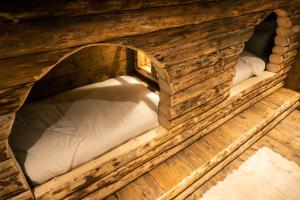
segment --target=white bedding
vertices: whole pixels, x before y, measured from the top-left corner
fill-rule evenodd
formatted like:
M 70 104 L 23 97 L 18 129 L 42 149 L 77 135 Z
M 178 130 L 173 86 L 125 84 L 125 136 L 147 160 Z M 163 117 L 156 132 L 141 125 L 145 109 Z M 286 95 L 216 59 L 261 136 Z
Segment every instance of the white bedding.
M 249 52 L 245 51 L 243 51 L 239 57 L 238 60 L 237 64 L 235 66 L 235 76 L 233 79 L 233 85 L 234 85 L 240 82 L 249 78 L 254 75 L 257 76 L 261 75 L 264 72 L 265 68 L 265 62 L 260 58 L 254 55 Z
M 132 138 L 158 126 L 157 109 L 159 99 L 158 95 L 150 91 L 134 78 L 127 76 L 123 76 L 102 82 L 74 89 L 43 101 L 35 102 L 24 105 L 17 115 L 10 140 L 13 149 L 27 176 L 35 183 L 39 184 L 58 175 L 62 174 L 102 154 Z

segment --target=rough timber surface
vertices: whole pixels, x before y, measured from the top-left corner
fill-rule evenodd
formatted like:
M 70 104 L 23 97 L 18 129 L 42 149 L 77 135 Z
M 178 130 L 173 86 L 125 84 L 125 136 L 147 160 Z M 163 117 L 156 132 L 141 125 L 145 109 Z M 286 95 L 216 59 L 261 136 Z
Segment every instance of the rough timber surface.
M 238 113 L 247 108 L 279 88 L 282 87 L 282 80 L 284 76 L 275 79 L 269 83 L 257 83 L 262 87 L 256 90 L 251 87 L 258 88 L 256 83 L 249 88 L 240 88 L 239 93 L 224 104 L 227 109 L 218 113 L 218 109 L 208 114 L 201 119 L 197 119 L 193 128 L 183 131 L 185 127 L 180 125 L 168 131 L 160 127 L 131 141 L 100 157 L 66 174 L 52 180 L 35 188 L 35 194 L 37 199 L 62 198 L 69 194 L 73 198 L 80 198 L 84 193 L 76 189 L 86 187 L 88 192 L 96 191 L 104 186 L 109 188 L 108 191 L 113 190 L 125 185 L 131 180 L 145 172 L 193 142 L 198 138 L 206 134 Z M 126 178 L 126 174 L 132 171 L 136 175 L 130 175 L 130 178 Z M 167 150 L 177 145 L 177 147 L 165 153 Z M 124 180 L 119 182 L 117 180 L 122 178 Z M 153 162 L 147 163 L 151 158 Z M 116 180 L 117 184 L 113 184 Z
M 63 60 L 81 50 L 86 50 L 96 45 L 108 45 L 119 48 L 128 48 L 143 51 L 153 61 L 158 77 L 161 98 L 158 115 L 161 127 L 142 137 L 143 146 L 137 145 L 117 158 L 113 156 L 100 161 L 105 161 L 105 165 L 99 165 L 99 160 L 94 160 L 85 170 L 77 169 L 35 188 L 37 199 L 52 199 L 56 198 L 81 199 L 99 190 L 105 196 L 117 190 L 213 130 L 240 112 L 264 98 L 281 87 L 288 71 L 295 60 L 295 56 L 299 47 L 300 27 L 300 0 L 270 0 L 253 1 L 233 0 L 200 0 L 150 1 L 142 0 L 134 1 L 112 0 L 99 1 L 87 0 L 63 1 L 43 2 L 36 0 L 31 0 L 24 2 L 6 1 L 1 4 L 0 14 L 0 64 L 0 164 L 6 169 L 12 163 L 16 168 L 18 173 L 8 170 L 1 171 L 0 176 L 10 181 L 0 184 L 0 198 L 7 197 L 8 190 L 4 185 L 9 184 L 15 188 L 10 195 L 16 195 L 15 199 L 27 198 L 30 193 L 27 183 L 14 157 L 9 155 L 7 141 L 16 112 L 23 104 L 33 84 L 44 77 L 42 90 L 49 93 L 46 88 L 53 87 L 54 93 L 91 82 L 105 79 L 104 71 L 93 67 L 89 70 L 77 71 L 71 65 L 73 72 L 57 77 L 56 72 L 62 73 L 65 64 Z M 274 10 L 277 15 L 277 34 L 272 54 L 267 69 L 275 73 L 245 89 L 241 88 L 236 95 L 232 95 L 232 86 L 233 66 L 242 50 L 246 41 L 251 37 L 255 26 Z M 108 56 L 102 59 L 104 65 L 108 67 L 113 65 Z M 121 72 L 128 59 L 120 58 Z M 58 90 L 54 90 L 54 85 L 65 85 Z M 52 67 L 58 67 L 53 75 Z M 72 180 L 73 173 L 79 175 Z M 49 76 L 44 76 L 50 70 Z
M 300 154 L 299 150 L 300 144 L 300 110 L 294 110 L 285 118 L 264 136 L 256 142 L 248 149 L 221 170 L 216 172 L 216 174 L 192 193 L 187 199 L 190 200 L 199 199 L 207 190 L 213 186 L 218 182 L 224 180 L 227 175 L 231 173 L 236 169 L 246 160 L 258 150 L 262 147 L 267 147 L 278 153 L 289 160 L 294 162 L 300 165 Z
M 267 97 L 228 121 L 210 133 L 168 159 L 144 175 L 129 184 L 109 197 L 108 199 L 129 199 L 134 196 L 137 199 L 170 199 L 175 197 L 201 178 L 204 174 L 217 165 L 241 147 L 245 148 L 244 143 L 249 147 L 247 141 L 260 134 L 265 134 L 267 129 L 279 122 L 280 116 L 286 115 L 294 109 L 298 105 L 300 96 L 298 93 L 282 88 Z M 87 199 L 96 199 L 100 197 L 103 191 L 100 191 L 88 196 Z

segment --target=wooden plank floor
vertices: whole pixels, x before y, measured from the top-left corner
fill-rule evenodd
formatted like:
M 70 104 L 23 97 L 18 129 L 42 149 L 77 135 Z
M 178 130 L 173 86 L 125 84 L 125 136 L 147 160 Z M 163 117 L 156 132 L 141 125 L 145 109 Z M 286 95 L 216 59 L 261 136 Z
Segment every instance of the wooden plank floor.
M 213 186 L 218 182 L 224 180 L 227 175 L 231 173 L 236 169 L 246 160 L 252 155 L 259 149 L 264 146 L 269 148 L 278 153 L 287 159 L 296 162 L 300 166 L 300 110 L 295 110 L 290 114 L 274 128 L 253 145 L 241 155 L 236 159 L 220 171 L 208 181 L 204 184 L 191 195 L 187 198 L 190 200 L 195 199 L 199 199 L 207 190 Z
M 162 198 L 167 199 L 178 194 L 178 191 L 183 191 L 187 185 L 191 184 L 205 174 L 209 169 L 218 164 L 231 153 L 238 148 L 250 138 L 258 132 L 266 127 L 271 121 L 275 119 L 293 105 L 293 109 L 298 105 L 294 104 L 299 100 L 299 94 L 289 90 L 281 89 L 272 94 L 248 109 L 237 115 L 221 126 L 207 135 L 181 151 L 173 156 L 150 171 L 129 184 L 106 199 L 112 200 L 129 199 L 157 199 Z

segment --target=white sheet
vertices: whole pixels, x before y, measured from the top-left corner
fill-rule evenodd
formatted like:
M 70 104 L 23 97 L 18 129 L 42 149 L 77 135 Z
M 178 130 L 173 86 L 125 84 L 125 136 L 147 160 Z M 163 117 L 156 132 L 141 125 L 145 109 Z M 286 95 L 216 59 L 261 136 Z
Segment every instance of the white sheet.
M 235 85 L 240 82 L 249 78 L 253 75 L 252 72 L 251 67 L 245 63 L 242 59 L 238 58 L 238 61 L 236 65 L 235 66 L 235 75 L 233 79 L 233 85 Z
M 244 61 L 247 65 L 249 65 L 252 71 L 252 74 L 258 76 L 262 74 L 265 69 L 265 63 L 262 59 L 247 51 L 243 51 L 240 56 L 240 59 Z
M 10 139 L 11 144 L 17 158 L 23 167 L 29 178 L 35 183 L 42 183 L 51 178 L 64 173 L 102 154 L 132 138 L 158 126 L 157 107 L 159 99 L 158 95 L 150 91 L 132 77 L 127 76 L 123 76 L 102 82 L 74 89 L 49 99 L 24 105 L 17 115 Z
M 235 66 L 235 75 L 233 79 L 233 85 L 235 85 L 240 82 L 249 78 L 254 75 L 257 76 L 261 75 L 264 72 L 265 68 L 265 62 L 260 58 L 254 55 L 249 52 L 245 51 L 243 51 L 239 57 L 238 60 L 237 64 Z

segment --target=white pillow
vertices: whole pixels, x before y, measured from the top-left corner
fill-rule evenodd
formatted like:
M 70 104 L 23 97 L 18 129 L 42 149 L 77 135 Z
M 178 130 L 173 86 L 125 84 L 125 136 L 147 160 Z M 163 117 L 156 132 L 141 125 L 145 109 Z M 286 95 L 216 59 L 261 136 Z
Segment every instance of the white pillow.
M 251 67 L 244 62 L 244 61 L 239 58 L 238 57 L 238 61 L 236 65 L 235 66 L 235 75 L 233 79 L 233 85 L 234 85 L 240 82 L 249 78 L 253 75 L 252 72 Z
M 243 51 L 240 56 L 241 61 L 242 60 L 251 67 L 252 73 L 257 76 L 261 75 L 264 72 L 265 68 L 265 62 L 260 58 L 247 51 Z

